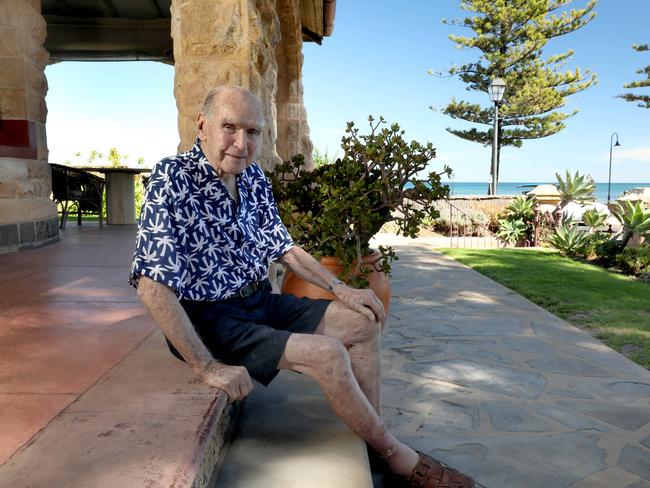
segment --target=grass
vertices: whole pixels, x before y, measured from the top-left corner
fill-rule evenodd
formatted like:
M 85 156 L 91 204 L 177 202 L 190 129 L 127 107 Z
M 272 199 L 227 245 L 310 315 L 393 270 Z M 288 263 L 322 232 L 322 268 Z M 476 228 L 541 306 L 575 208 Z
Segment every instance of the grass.
M 639 364 L 650 369 L 650 286 L 628 277 L 610 272 L 597 266 L 574 261 L 551 251 L 504 249 L 479 250 L 475 249 L 443 249 L 445 254 L 509 288 L 572 324 L 591 331 L 595 336 Z

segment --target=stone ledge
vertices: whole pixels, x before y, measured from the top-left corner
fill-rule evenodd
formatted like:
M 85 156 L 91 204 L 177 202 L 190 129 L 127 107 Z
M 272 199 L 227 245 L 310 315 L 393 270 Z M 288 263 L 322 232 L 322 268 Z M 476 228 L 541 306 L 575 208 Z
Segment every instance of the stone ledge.
M 53 219 L 42 220 L 4 224 L 0 224 L 0 254 L 17 251 L 31 249 L 59 241 L 58 222 L 58 218 Z
M 275 488 L 298 487 L 321 488 L 369 488 L 373 486 L 365 442 L 342 423 L 328 405 L 316 383 L 306 376 L 283 370 L 267 389 L 257 383 L 244 404 L 234 438 L 229 448 L 223 468 L 217 480 L 216 488 Z
M 167 350 L 161 332 L 155 331 L 132 352 L 79 398 L 53 419 L 44 429 L 0 467 L 0 486 L 43 488 L 57 486 L 73 488 L 145 487 L 204 488 L 213 483 L 224 456 L 224 449 L 239 406 L 227 405 L 225 395 L 199 381 L 187 366 L 173 357 Z

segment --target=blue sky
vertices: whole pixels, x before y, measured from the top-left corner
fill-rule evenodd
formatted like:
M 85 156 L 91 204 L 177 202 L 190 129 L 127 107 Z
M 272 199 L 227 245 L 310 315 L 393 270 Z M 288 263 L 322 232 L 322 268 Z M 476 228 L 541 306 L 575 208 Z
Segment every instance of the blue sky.
M 459 28 L 442 24 L 441 19 L 464 16 L 455 0 L 389 2 L 385 1 L 356 0 L 338 2 L 333 36 L 325 39 L 322 46 L 307 42 L 304 47 L 303 84 L 312 140 L 318 148 L 336 156 L 347 120 L 365 128 L 368 114 L 382 115 L 390 122 L 397 122 L 406 130 L 406 138 L 432 142 L 439 153 L 429 169 L 441 169 L 443 162 L 453 168 L 455 181 L 488 181 L 490 148 L 464 141 L 446 132 L 445 127 L 464 125 L 428 108 L 441 107 L 452 97 L 479 102 L 488 95 L 465 92 L 465 86 L 454 78 L 437 78 L 427 74 L 428 69 L 438 70 L 476 58 L 476 51 L 458 51 L 447 35 L 462 32 Z M 546 52 L 552 54 L 571 49 L 576 50 L 569 67 L 587 68 L 598 74 L 599 84 L 568 99 L 566 110 L 580 109 L 580 113 L 566 121 L 567 129 L 551 137 L 525 142 L 523 148 L 505 148 L 502 152 L 501 181 L 554 181 L 554 173 L 568 169 L 592 174 L 596 181 L 607 182 L 610 136 L 617 131 L 622 147 L 614 149 L 612 171 L 613 182 L 650 182 L 650 111 L 616 98 L 624 83 L 641 78 L 634 71 L 650 63 L 650 53 L 637 53 L 630 45 L 650 42 L 647 20 L 650 16 L 649 0 L 600 0 L 596 19 L 582 29 L 547 44 Z M 141 155 L 150 163 L 175 152 L 178 141 L 172 67 L 152 62 L 108 63 L 69 63 L 54 64 L 46 69 L 49 84 L 47 128 L 51 162 L 72 159 L 74 151 L 104 150 L 115 146 L 134 160 Z M 583 6 L 587 0 L 575 0 L 573 7 Z

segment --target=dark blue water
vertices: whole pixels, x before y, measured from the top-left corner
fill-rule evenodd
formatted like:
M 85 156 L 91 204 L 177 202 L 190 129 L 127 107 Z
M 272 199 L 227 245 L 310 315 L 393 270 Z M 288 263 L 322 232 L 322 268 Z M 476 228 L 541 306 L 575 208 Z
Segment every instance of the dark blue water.
M 468 182 L 445 182 L 444 184 L 450 187 L 450 194 L 462 196 L 463 195 L 487 195 L 488 183 Z M 517 195 L 522 194 L 530 190 L 535 186 L 543 183 L 519 182 L 499 182 L 497 189 L 497 195 Z M 650 187 L 650 183 L 611 183 L 611 200 L 615 199 L 629 189 L 639 187 Z M 605 203 L 607 202 L 608 183 L 596 183 L 596 187 L 595 196 L 597 201 Z M 547 182 L 553 184 L 555 182 Z

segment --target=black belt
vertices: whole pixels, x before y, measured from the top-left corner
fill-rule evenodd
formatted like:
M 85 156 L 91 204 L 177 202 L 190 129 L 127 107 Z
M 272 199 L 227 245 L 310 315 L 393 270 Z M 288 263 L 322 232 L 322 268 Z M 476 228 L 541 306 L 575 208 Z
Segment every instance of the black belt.
M 250 296 L 261 288 L 263 282 L 252 282 L 243 287 L 236 292 L 236 294 L 243 298 Z

